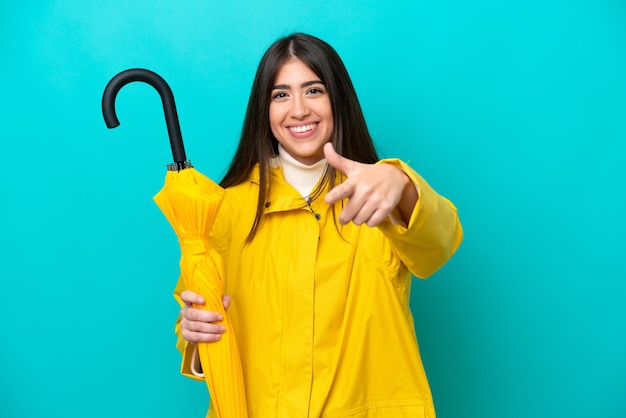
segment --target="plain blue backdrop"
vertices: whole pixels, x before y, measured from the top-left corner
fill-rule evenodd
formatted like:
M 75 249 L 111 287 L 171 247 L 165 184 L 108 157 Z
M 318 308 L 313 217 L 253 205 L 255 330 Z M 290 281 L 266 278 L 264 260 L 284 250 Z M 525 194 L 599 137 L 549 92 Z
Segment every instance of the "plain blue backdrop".
M 35 3 L 6 1 L 0 7 L 0 132 L 3 172 L 0 176 L 0 280 L 3 296 L 0 305 L 0 414 L 3 418 L 76 417 L 203 417 L 209 401 L 205 385 L 180 377 L 173 325 L 179 311 L 171 295 L 178 273 L 179 248 L 174 233 L 151 199 L 161 186 L 171 156 L 160 101 L 152 87 L 134 82 L 118 94 L 119 129 L 106 130 L 100 110 L 101 93 L 111 77 L 126 68 L 145 67 L 162 75 L 174 90 L 187 154 L 199 170 L 219 180 L 236 146 L 255 69 L 265 49 L 278 37 L 300 30 L 322 37 L 338 50 L 350 72 L 381 156 L 403 158 L 458 207 L 467 238 L 456 256 L 430 280 L 414 282 L 412 301 L 419 341 L 440 418 L 626 417 L 626 270 L 624 262 L 626 157 L 626 4 L 619 0 L 469 1 L 227 1 L 40 1 Z

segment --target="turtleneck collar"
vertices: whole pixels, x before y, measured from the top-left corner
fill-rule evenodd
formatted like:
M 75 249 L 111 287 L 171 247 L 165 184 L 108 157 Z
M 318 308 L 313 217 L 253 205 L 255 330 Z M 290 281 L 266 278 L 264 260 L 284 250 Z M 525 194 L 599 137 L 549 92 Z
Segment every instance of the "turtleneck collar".
M 278 149 L 279 153 L 278 158 L 286 181 L 294 187 L 306 200 L 323 175 L 326 169 L 326 159 L 322 159 L 312 165 L 306 165 L 298 161 L 293 157 L 279 144 Z

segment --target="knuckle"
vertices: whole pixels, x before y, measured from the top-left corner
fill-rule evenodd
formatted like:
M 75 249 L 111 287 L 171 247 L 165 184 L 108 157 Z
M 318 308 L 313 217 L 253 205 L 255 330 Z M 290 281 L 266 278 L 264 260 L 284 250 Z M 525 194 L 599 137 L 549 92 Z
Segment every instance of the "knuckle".
M 189 321 L 187 325 L 187 329 L 194 332 L 201 331 L 201 323 L 193 321 Z
M 184 329 L 183 329 L 181 333 L 182 336 L 186 341 L 191 342 L 197 342 L 193 338 L 194 333 L 188 330 Z
M 362 183 L 360 189 L 360 191 L 365 194 L 371 196 L 375 191 L 375 189 L 372 184 L 363 182 L 365 183 Z
M 372 192 L 372 196 L 371 197 L 373 201 L 377 202 L 379 206 L 383 206 L 386 205 L 386 196 L 384 192 L 380 190 L 376 190 Z
M 383 201 L 380 207 L 381 210 L 387 214 L 391 212 L 395 207 L 395 205 L 391 202 L 387 200 Z
M 186 315 L 185 316 L 188 320 L 193 321 L 197 321 L 199 318 L 199 314 L 198 310 L 192 308 L 188 308 L 186 311 Z

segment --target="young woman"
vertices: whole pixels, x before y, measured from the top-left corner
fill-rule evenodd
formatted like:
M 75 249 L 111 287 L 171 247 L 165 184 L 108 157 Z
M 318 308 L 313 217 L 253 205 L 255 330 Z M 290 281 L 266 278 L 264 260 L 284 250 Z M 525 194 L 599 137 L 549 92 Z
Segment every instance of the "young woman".
M 234 330 L 227 330 L 213 322 L 221 320 L 216 313 L 192 308 L 192 303 L 203 303 L 202 296 L 186 290 L 180 282 L 175 293 L 182 307 L 177 330 L 184 374 L 197 378 L 202 374 L 194 360 L 197 342 L 217 342 L 223 332 L 234 332 L 239 345 L 250 417 L 344 417 L 359 418 L 392 417 L 435 417 L 431 394 L 420 358 L 409 301 L 411 276 L 426 278 L 443 265 L 457 249 L 463 237 L 455 206 L 438 194 L 414 171 L 398 159 L 379 160 L 367 129 L 357 97 L 347 71 L 334 49 L 322 40 L 301 33 L 277 40 L 262 57 L 253 85 L 238 149 L 221 185 L 226 190 L 223 203 L 211 232 L 210 241 L 223 258 L 225 267 L 226 305 Z

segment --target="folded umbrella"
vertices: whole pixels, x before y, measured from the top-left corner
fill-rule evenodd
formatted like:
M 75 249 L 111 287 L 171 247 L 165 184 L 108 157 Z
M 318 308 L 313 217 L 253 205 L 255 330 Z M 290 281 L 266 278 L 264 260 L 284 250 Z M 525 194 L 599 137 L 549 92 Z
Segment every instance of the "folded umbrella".
M 219 255 L 209 244 L 208 235 L 223 200 L 224 189 L 194 169 L 186 158 L 172 91 L 166 83 L 158 74 L 142 69 L 131 69 L 120 73 L 109 82 L 105 90 L 102 103 L 103 113 L 107 125 L 110 129 L 119 125 L 115 112 L 115 96 L 124 85 L 134 81 L 143 81 L 156 88 L 162 99 L 173 154 L 175 163 L 169 165 L 163 188 L 154 196 L 154 200 L 166 217 L 177 235 L 181 250 L 180 271 L 181 277 L 188 289 L 203 296 L 205 300 L 205 305 L 193 307 L 221 313 L 223 319 L 220 323 L 228 329 L 220 341 L 211 343 L 198 343 L 199 356 L 210 395 L 212 407 L 219 418 L 247 418 L 245 391 L 239 352 L 232 325 L 222 303 L 224 291 L 223 261 Z

